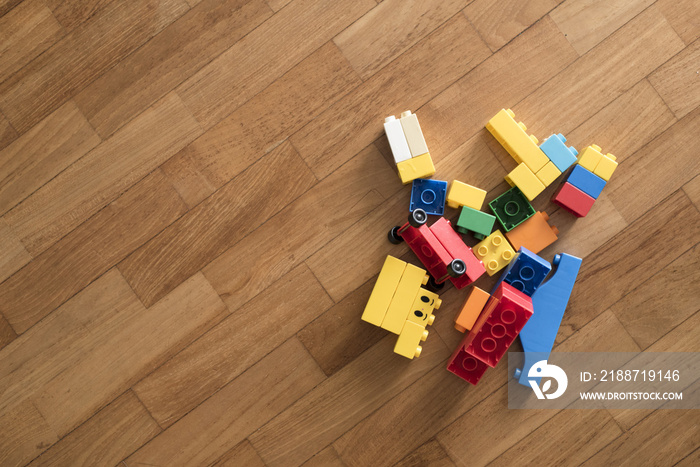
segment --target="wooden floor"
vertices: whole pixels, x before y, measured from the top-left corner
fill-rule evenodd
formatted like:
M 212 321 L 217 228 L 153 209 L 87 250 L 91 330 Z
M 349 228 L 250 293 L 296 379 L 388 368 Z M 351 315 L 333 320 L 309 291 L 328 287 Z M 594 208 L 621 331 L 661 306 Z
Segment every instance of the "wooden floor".
M 0 0 L 0 465 L 344 465 L 482 465 L 486 464 L 699 465 L 700 421 L 697 411 L 508 411 L 504 362 L 473 388 L 444 369 L 460 337 L 451 322 L 466 292 L 448 288 L 421 357 L 411 362 L 391 353 L 396 338 L 359 320 L 384 257 L 389 253 L 419 264 L 405 246 L 388 244 L 385 231 L 406 218 L 410 190 L 399 183 L 383 131 L 383 117 L 409 109 L 417 112 L 441 180 L 458 179 L 488 190 L 488 201 L 507 189 L 503 176 L 516 165 L 483 126 L 501 107 L 511 107 L 540 139 L 560 131 L 579 149 L 593 143 L 616 155 L 621 165 L 588 216 L 578 221 L 549 202 L 553 186 L 534 202 L 561 231 L 560 240 L 542 254 L 547 260 L 562 250 L 585 259 L 557 340 L 558 351 L 700 351 L 700 38 L 700 2 L 694 0 L 213 0 Z

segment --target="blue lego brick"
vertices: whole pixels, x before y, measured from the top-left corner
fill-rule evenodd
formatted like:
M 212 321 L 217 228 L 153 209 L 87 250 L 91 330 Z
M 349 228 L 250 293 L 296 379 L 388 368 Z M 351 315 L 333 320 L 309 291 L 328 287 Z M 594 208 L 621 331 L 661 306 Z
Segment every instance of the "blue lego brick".
M 562 253 L 555 256 L 553 263 L 556 269 L 550 279 L 539 287 L 532 297 L 534 313 L 520 333 L 520 338 L 525 354 L 525 360 L 523 368 L 515 371 L 515 376 L 523 386 L 529 386 L 528 379 L 528 373 L 533 365 L 539 361 L 548 359 L 552 349 L 567 305 L 582 262 L 580 258 Z
M 548 262 L 524 247 L 521 247 L 516 257 L 510 263 L 503 273 L 493 289 L 492 294 L 496 291 L 500 283 L 504 281 L 513 287 L 529 296 L 533 296 L 538 287 L 541 285 L 551 270 L 551 266 Z
M 596 200 L 606 185 L 606 181 L 580 165 L 576 165 L 569 175 L 566 181 Z
M 443 215 L 445 206 L 446 194 L 448 183 L 444 181 L 428 179 L 415 179 L 413 181 L 410 204 L 410 211 L 412 212 L 416 209 L 423 209 L 427 214 L 434 215 Z
M 573 147 L 568 147 L 565 145 L 566 139 L 562 134 L 553 134 L 540 145 L 540 148 L 546 155 L 562 173 L 569 167 L 575 163 L 577 159 L 578 151 Z

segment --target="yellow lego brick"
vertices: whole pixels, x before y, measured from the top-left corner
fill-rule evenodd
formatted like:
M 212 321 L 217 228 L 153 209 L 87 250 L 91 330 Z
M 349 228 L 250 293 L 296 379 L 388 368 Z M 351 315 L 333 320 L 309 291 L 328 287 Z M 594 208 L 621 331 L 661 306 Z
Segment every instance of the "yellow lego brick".
M 529 168 L 525 163 L 521 163 L 505 177 L 506 182 L 510 184 L 510 186 L 517 186 L 530 202 L 545 189 L 545 186 Z
M 491 276 L 510 263 L 515 256 L 515 252 L 500 230 L 497 230 L 473 247 L 473 253 L 482 261 L 486 269 L 487 274 Z
M 435 317 L 431 312 L 440 308 L 442 302 L 438 295 L 425 289 L 420 288 L 414 300 L 407 317 L 407 321 L 411 321 L 424 327 L 433 324 Z
M 420 287 L 427 275 L 425 270 L 411 264 L 407 264 L 382 322 L 381 327 L 395 334 L 399 334 L 402 329 L 416 297 L 419 292 Z
M 534 173 L 539 170 L 550 160 L 538 146 L 539 142 L 535 136 L 526 134 L 527 127 L 521 122 L 517 123 L 514 119 L 514 114 L 511 109 L 502 109 L 487 123 L 486 127 L 501 144 L 518 163 L 525 163 L 530 170 Z
M 381 326 L 383 320 L 405 269 L 407 263 L 391 256 L 387 256 L 366 306 L 361 319 L 376 326 Z
M 602 156 L 595 169 L 593 172 L 596 175 L 604 179 L 606 182 L 610 180 L 610 178 L 618 165 L 615 157 L 611 153 L 606 155 Z
M 578 163 L 580 165 L 591 172 L 593 172 L 603 156 L 600 151 L 602 149 L 598 146 L 593 144 L 593 145 L 586 147 L 579 156 Z
M 425 153 L 425 154 L 397 163 L 398 172 L 403 184 L 407 184 L 418 178 L 426 178 L 430 177 L 435 173 L 435 169 L 429 153 Z
M 486 195 L 486 191 L 456 180 L 453 180 L 446 199 L 448 205 L 452 208 L 456 209 L 462 206 L 467 206 L 476 210 L 480 210 L 483 205 Z
M 411 156 L 415 157 L 429 152 L 419 123 L 416 115 L 411 113 L 411 111 L 406 111 L 401 114 L 400 122 L 410 150 Z
M 410 321 L 406 321 L 404 326 L 397 340 L 394 350 L 394 352 L 407 358 L 412 359 L 415 357 L 419 357 L 422 351 L 422 347 L 419 345 L 421 341 L 425 341 L 429 333 L 424 327 Z
M 561 175 L 561 173 L 555 164 L 550 160 L 545 166 L 536 173 L 537 178 L 540 180 L 545 187 L 549 186 L 552 183 Z

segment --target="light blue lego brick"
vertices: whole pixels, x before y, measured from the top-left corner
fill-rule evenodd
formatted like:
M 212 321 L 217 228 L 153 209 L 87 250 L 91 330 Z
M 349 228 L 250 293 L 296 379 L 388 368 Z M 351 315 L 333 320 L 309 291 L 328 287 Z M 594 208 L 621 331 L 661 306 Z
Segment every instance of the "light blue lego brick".
M 566 139 L 562 134 L 553 134 L 540 145 L 540 148 L 545 154 L 554 164 L 558 168 L 560 172 L 564 172 L 569 167 L 576 162 L 577 158 L 578 152 L 574 147 L 568 147 L 565 145 Z
M 580 165 L 576 165 L 569 175 L 566 181 L 596 200 L 606 185 L 606 181 Z
M 520 334 L 520 338 L 525 354 L 525 361 L 522 369 L 516 370 L 515 375 L 521 385 L 528 386 L 528 373 L 531 367 L 538 361 L 548 358 L 553 346 L 567 305 L 582 262 L 580 258 L 561 253 L 555 256 L 553 263 L 556 269 L 550 279 L 539 287 L 532 297 L 534 313 L 523 328 Z
M 415 179 L 413 182 L 409 209 L 412 213 L 416 209 L 423 209 L 427 214 L 436 215 L 443 215 L 445 206 L 446 194 L 448 183 L 444 181 L 428 179 Z
M 491 293 L 493 294 L 503 280 L 513 287 L 529 296 L 532 296 L 545 279 L 551 270 L 551 265 L 545 260 L 530 251 L 526 247 L 521 247 L 518 253 L 503 272 L 499 280 L 494 287 Z

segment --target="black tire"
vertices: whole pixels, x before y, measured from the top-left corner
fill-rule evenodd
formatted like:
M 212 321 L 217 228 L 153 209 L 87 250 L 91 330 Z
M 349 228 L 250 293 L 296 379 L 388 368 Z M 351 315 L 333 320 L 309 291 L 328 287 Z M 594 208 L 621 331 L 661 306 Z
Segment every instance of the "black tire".
M 466 273 L 466 265 L 463 260 L 459 259 L 454 259 L 447 267 L 447 271 L 450 276 L 455 278 L 461 276 Z
M 408 222 L 413 228 L 418 228 L 423 225 L 427 222 L 427 216 L 426 212 L 422 209 L 416 209 L 411 212 L 408 218 Z
M 404 240 L 398 232 L 400 228 L 399 226 L 394 226 L 388 233 L 388 237 L 389 241 L 393 244 L 399 244 L 404 241 Z
M 442 289 L 443 289 L 445 284 L 444 282 L 440 283 L 436 283 L 435 279 L 431 276 L 428 281 L 426 285 L 426 289 L 432 292 L 436 293 Z

